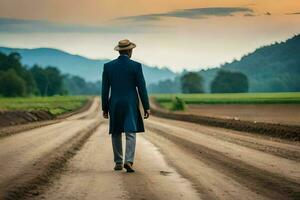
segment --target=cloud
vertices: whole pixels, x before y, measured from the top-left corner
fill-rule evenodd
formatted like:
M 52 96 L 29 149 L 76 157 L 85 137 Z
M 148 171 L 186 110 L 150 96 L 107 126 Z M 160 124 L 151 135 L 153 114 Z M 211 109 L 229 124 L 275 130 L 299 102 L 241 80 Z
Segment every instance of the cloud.
M 247 13 L 243 15 L 246 17 L 253 17 L 258 15 L 256 15 L 251 13 Z
M 57 23 L 47 21 L 37 20 L 28 20 L 18 19 L 4 18 L 0 18 L 0 32 L 24 32 L 22 33 L 31 32 L 87 32 L 95 30 L 99 30 L 99 27 L 93 27 L 78 25 L 67 24 Z
M 110 24 L 95 26 L 80 25 L 59 23 L 52 22 L 40 20 L 30 20 L 18 19 L 4 18 L 0 18 L 0 33 L 58 33 L 91 33 L 95 32 L 108 33 L 131 32 L 140 32 L 153 29 L 153 25 L 152 27 L 146 25 L 141 27 L 141 26 L 128 25 Z
M 293 13 L 286 13 L 286 15 L 300 15 L 300 12 L 295 12 Z
M 210 7 L 208 8 L 198 8 L 188 9 L 176 10 L 164 13 L 149 14 L 145 15 L 130 16 L 118 18 L 115 20 L 123 20 L 144 21 L 155 21 L 160 20 L 165 17 L 173 17 L 180 18 L 193 19 L 197 19 L 206 18 L 212 16 L 233 16 L 234 13 L 238 13 L 242 12 L 253 13 L 253 10 L 249 8 L 245 7 Z
M 172 17 L 190 19 L 200 19 L 209 17 L 214 16 L 232 16 L 237 13 L 244 13 L 245 16 L 251 16 L 255 14 L 252 9 L 245 7 L 211 7 L 209 8 L 200 8 L 188 9 L 176 10 L 164 13 L 149 14 L 145 15 L 131 16 L 115 19 L 104 24 L 92 26 L 90 25 L 85 25 L 71 24 L 51 22 L 52 21 L 38 20 L 17 19 L 9 18 L 0 18 L 0 33 L 94 33 L 117 33 L 121 32 L 126 33 L 149 32 L 154 32 L 157 30 L 166 27 L 161 27 L 156 23 L 120 23 L 120 20 L 127 20 L 137 22 L 143 22 L 147 21 L 152 22 L 158 21 L 165 17 Z

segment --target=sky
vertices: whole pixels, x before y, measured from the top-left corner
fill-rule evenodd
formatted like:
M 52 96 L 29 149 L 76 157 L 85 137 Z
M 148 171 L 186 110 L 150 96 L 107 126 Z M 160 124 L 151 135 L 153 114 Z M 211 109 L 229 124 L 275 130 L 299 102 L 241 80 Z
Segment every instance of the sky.
M 126 38 L 136 43 L 137 47 L 134 51 L 133 59 L 137 60 L 152 66 L 167 67 L 178 73 L 184 69 L 196 70 L 219 66 L 223 63 L 237 59 L 261 46 L 285 40 L 300 32 L 300 0 L 294 0 L 178 0 L 129 0 L 123 1 L 113 0 L 0 0 L 0 46 L 24 48 L 50 47 L 92 58 L 105 58 L 114 59 L 118 54 L 113 49 L 119 40 Z

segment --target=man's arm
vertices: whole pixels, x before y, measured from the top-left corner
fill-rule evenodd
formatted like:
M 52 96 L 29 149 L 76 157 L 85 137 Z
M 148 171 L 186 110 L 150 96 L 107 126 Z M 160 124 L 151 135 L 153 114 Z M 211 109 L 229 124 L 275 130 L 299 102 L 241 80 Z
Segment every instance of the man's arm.
M 139 64 L 137 74 L 137 86 L 139 95 L 141 99 L 142 104 L 144 109 L 144 118 L 148 118 L 150 113 L 150 107 L 149 102 L 148 95 L 146 87 L 146 85 L 143 73 L 141 64 Z
M 106 65 L 104 65 L 102 76 L 102 94 L 101 96 L 102 100 L 102 104 L 103 116 L 104 118 L 108 118 L 109 102 L 109 91 L 110 87 L 109 78 L 107 72 Z

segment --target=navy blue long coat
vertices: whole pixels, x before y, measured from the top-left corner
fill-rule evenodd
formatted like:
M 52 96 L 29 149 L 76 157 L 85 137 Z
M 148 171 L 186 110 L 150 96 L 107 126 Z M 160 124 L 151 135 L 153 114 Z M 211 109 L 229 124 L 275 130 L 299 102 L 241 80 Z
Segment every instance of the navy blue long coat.
M 142 117 L 139 108 L 139 100 L 138 96 L 139 94 L 144 110 L 149 110 L 149 103 L 147 91 L 145 82 L 142 70 L 142 66 L 140 63 L 133 61 L 126 55 L 121 55 L 116 59 L 103 65 L 104 67 L 102 77 L 102 110 L 109 113 L 109 134 L 118 134 L 124 132 L 129 132 L 133 133 L 140 132 L 144 132 L 144 126 Z

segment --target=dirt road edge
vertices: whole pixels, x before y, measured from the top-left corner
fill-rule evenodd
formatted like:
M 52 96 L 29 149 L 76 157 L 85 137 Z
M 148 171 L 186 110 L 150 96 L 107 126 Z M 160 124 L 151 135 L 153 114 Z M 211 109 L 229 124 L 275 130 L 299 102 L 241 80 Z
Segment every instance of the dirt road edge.
M 36 175 L 32 177 L 26 177 L 26 174 L 15 182 L 13 184 L 8 190 L 5 195 L 3 199 L 10 200 L 27 199 L 33 196 L 36 196 L 42 193 L 44 188 L 51 183 L 51 180 L 58 175 L 61 170 L 65 167 L 67 163 L 83 146 L 88 139 L 103 122 L 97 121 L 85 130 L 69 141 L 62 145 L 52 153 L 41 160 L 34 166 L 34 168 Z
M 5 137 L 13 135 L 21 132 L 26 131 L 33 129 L 38 128 L 49 125 L 61 122 L 63 120 L 66 118 L 77 114 L 88 110 L 92 105 L 94 98 L 89 98 L 85 104 L 80 108 L 76 110 L 63 114 L 55 118 L 44 120 L 32 122 L 28 121 L 27 123 L 18 124 L 11 126 L 0 127 L 0 139 Z
M 151 113 L 155 116 L 169 119 L 185 121 L 199 124 L 209 126 L 224 128 L 239 131 L 252 133 L 269 136 L 282 139 L 293 141 L 300 141 L 300 126 L 285 125 L 277 124 L 273 124 L 261 122 L 256 122 L 240 120 L 229 119 L 225 119 L 203 116 L 195 115 L 180 113 L 171 112 L 161 108 L 155 101 L 154 99 L 151 99 Z

